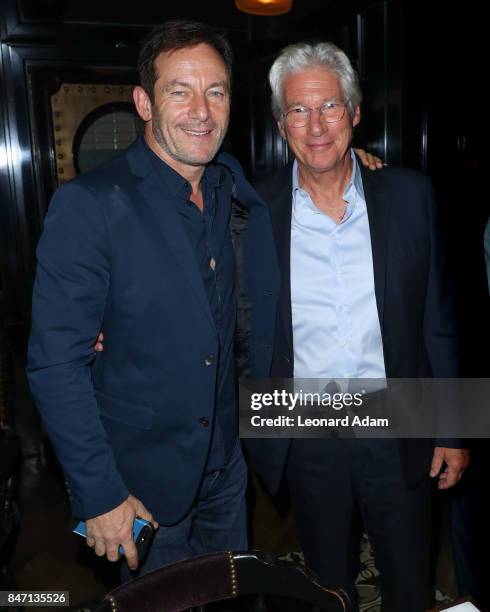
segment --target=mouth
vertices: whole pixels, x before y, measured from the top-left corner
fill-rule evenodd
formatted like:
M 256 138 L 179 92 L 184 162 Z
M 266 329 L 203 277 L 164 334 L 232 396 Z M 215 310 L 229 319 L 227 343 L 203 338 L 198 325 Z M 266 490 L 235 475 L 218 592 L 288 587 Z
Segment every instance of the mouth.
M 316 143 L 310 143 L 306 146 L 308 146 L 315 149 L 328 148 L 333 145 L 333 142 L 320 143 L 314 142 Z
M 211 134 L 213 130 L 212 129 L 202 130 L 189 129 L 187 128 L 181 127 L 182 131 L 188 135 L 193 137 L 202 138 L 203 138 Z

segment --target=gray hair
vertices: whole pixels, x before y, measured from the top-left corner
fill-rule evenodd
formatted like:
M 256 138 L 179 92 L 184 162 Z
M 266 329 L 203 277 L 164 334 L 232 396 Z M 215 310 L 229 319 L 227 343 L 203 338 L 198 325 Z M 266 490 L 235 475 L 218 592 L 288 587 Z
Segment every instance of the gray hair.
M 318 44 L 299 43 L 290 45 L 284 48 L 274 62 L 269 72 L 269 81 L 272 92 L 272 110 L 275 118 L 279 119 L 283 109 L 283 87 L 284 79 L 291 73 L 314 67 L 323 67 L 334 73 L 338 77 L 342 93 L 346 100 L 349 114 L 352 118 L 362 99 L 362 94 L 357 74 L 353 68 L 346 54 L 334 44 L 329 42 L 316 43 Z

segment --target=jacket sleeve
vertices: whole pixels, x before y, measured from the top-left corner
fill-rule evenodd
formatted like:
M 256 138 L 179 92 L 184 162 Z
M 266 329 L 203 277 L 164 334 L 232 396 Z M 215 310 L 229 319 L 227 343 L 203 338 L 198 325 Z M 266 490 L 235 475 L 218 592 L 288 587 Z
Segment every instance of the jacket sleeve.
M 100 419 L 91 376 L 91 367 L 95 358 L 93 346 L 101 328 L 110 282 L 110 237 L 102 209 L 94 194 L 88 189 L 76 183 L 69 183 L 57 191 L 51 203 L 37 251 L 38 264 L 33 294 L 32 326 L 28 352 L 28 377 L 32 393 L 41 414 L 66 478 L 74 516 L 84 519 L 99 515 L 119 505 L 129 493 L 118 471 L 115 459 Z
M 436 439 L 436 446 L 459 448 L 464 446 L 463 440 L 455 437 L 460 429 L 461 404 L 453 392 L 454 386 L 439 379 L 454 379 L 460 377 L 460 351 L 458 315 L 453 280 L 449 269 L 441 224 L 431 182 L 427 180 L 426 198 L 430 240 L 430 258 L 424 322 L 424 337 L 434 379 L 433 390 L 437 404 L 439 428 L 440 432 L 451 432 L 451 439 L 444 433 Z

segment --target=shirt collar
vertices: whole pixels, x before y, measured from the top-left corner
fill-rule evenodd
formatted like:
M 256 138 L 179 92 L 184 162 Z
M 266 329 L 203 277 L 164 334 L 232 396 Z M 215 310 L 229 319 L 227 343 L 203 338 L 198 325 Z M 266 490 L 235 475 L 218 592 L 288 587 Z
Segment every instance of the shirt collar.
M 299 185 L 299 172 L 298 163 L 296 159 L 294 159 L 292 170 L 292 185 L 293 195 L 294 195 L 296 191 L 302 189 Z
M 350 151 L 351 158 L 353 162 L 351 176 L 347 185 L 344 191 L 344 199 L 348 202 L 355 202 L 359 198 L 364 201 L 364 194 L 361 174 L 358 166 L 358 162 L 355 154 L 353 148 Z
M 191 187 L 188 181 L 159 157 L 148 145 L 145 139 L 142 138 L 145 148 L 158 175 L 162 178 L 172 194 L 179 197 L 183 196 L 188 197 Z M 223 169 L 218 165 L 212 162 L 207 165 L 201 181 L 204 181 L 207 188 L 219 187 L 221 183 Z

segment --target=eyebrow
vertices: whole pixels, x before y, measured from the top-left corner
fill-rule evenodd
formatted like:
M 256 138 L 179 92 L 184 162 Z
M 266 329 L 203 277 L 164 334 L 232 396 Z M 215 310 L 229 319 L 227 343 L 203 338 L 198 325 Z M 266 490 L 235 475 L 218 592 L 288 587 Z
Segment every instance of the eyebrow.
M 185 88 L 190 88 L 190 84 L 183 81 L 179 81 L 178 79 L 175 79 L 167 83 L 162 87 L 162 91 L 166 91 L 176 86 L 187 87 Z
M 187 88 L 193 88 L 191 84 L 181 80 L 175 79 L 166 84 L 162 89 L 162 91 L 167 91 L 175 86 L 179 86 Z M 208 86 L 207 90 L 217 87 L 222 87 L 228 91 L 231 89 L 228 82 L 224 80 L 215 82 Z
M 338 97 L 331 97 L 333 98 L 328 98 L 324 99 L 320 106 L 322 106 L 327 103 L 331 102 L 342 103 L 341 99 Z M 307 105 L 305 103 L 298 101 L 293 101 L 286 106 L 286 108 L 289 108 L 297 106 L 305 107 L 306 109 Z
M 222 87 L 228 91 L 230 90 L 230 86 L 229 82 L 225 80 L 221 80 L 213 83 L 208 87 L 208 89 L 216 87 Z

